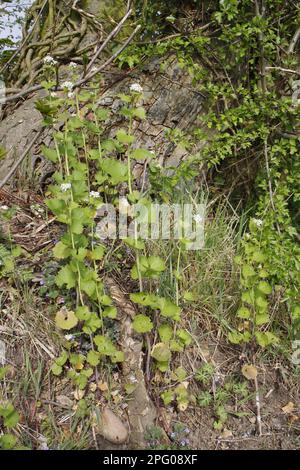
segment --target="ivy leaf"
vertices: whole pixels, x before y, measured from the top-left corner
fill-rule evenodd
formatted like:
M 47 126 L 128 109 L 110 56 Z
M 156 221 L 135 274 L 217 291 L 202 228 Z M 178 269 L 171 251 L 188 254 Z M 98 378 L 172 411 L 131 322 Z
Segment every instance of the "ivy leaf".
M 55 319 L 56 325 L 60 328 L 64 330 L 69 330 L 75 327 L 78 323 L 78 319 L 73 311 L 69 311 L 65 308 L 64 308 L 57 312 Z
M 161 298 L 160 302 L 160 306 L 159 306 L 161 313 L 162 316 L 169 318 L 175 321 L 179 321 L 180 319 L 180 315 L 181 309 L 174 303 L 168 299 L 162 298 Z
M 127 133 L 124 129 L 120 129 L 117 133 L 116 136 L 119 142 L 123 144 L 131 144 L 134 142 L 135 138 L 134 136 Z
M 160 342 L 162 343 L 158 343 L 152 348 L 151 355 L 151 356 L 159 362 L 168 362 L 171 358 L 171 352 L 169 346 L 165 343 L 164 343 Z
M 86 320 L 84 325 L 83 327 L 83 331 L 87 334 L 91 334 L 97 331 L 102 325 L 102 320 L 100 319 L 96 313 L 92 312 Z
M 268 346 L 272 344 L 275 344 L 279 342 L 279 338 L 274 334 L 270 332 L 255 332 L 255 336 L 258 343 L 263 348 Z
M 176 335 L 179 339 L 181 343 L 183 343 L 184 346 L 186 346 L 190 345 L 192 341 L 192 337 L 191 336 L 187 331 L 183 329 L 179 329 L 176 334 Z
M 104 355 L 110 356 L 114 354 L 116 352 L 116 348 L 115 347 L 110 339 L 103 335 L 96 335 L 94 339 L 94 343 L 95 343 L 97 347 L 99 352 Z
M 55 163 L 58 161 L 58 155 L 56 149 L 54 149 L 48 148 L 44 146 L 42 146 L 42 153 L 46 158 L 47 159 L 52 162 Z
M 110 183 L 114 185 L 116 185 L 122 182 L 127 180 L 127 176 L 128 170 L 126 165 L 118 161 L 111 158 L 106 158 L 106 159 L 102 161 L 101 166 L 102 170 L 110 177 Z
M 124 352 L 120 351 L 116 351 L 112 354 L 111 359 L 112 363 L 118 363 L 123 362 L 125 361 L 125 357 Z
M 242 274 L 245 279 L 249 278 L 247 277 L 251 277 L 255 276 L 255 271 L 253 267 L 249 265 L 244 265 L 242 268 Z
M 146 117 L 146 112 L 144 108 L 143 107 L 139 107 L 133 110 L 133 115 L 138 118 L 142 120 L 144 120 Z
M 56 363 L 54 363 L 51 367 L 51 373 L 52 371 L 53 375 L 58 376 L 62 373 L 63 369 L 61 366 Z
M 63 366 L 66 362 L 68 360 L 69 354 L 68 355 L 67 351 L 63 351 L 63 352 L 59 357 L 55 359 L 55 363 L 60 366 Z
M 7 433 L 0 437 L 0 449 L 4 450 L 8 450 L 12 449 L 16 446 L 17 440 L 17 439 L 14 435 Z
M 170 404 L 174 400 L 175 396 L 174 392 L 171 390 L 167 390 L 161 394 L 161 397 L 163 401 L 166 406 Z
M 100 260 L 102 259 L 104 255 L 105 249 L 102 245 L 98 245 L 98 246 L 94 248 L 94 250 L 90 252 L 90 259 L 95 260 Z
M 139 250 L 141 250 L 145 248 L 145 244 L 144 241 L 135 239 L 133 238 L 127 238 L 122 240 L 130 247 Z
M 272 293 L 272 288 L 270 284 L 268 282 L 264 281 L 260 281 L 258 285 L 258 290 L 264 294 L 268 295 Z
M 58 287 L 63 287 L 66 283 L 66 287 L 69 289 L 74 288 L 76 285 L 76 276 L 71 267 L 70 264 L 69 264 L 60 269 L 55 279 Z
M 170 350 L 173 352 L 182 352 L 184 348 L 184 346 L 182 344 L 175 340 L 171 340 L 170 343 Z
M 244 319 L 248 319 L 250 318 L 251 314 L 250 310 L 246 307 L 241 307 L 237 312 L 237 317 L 240 318 Z
M 107 306 L 103 311 L 103 316 L 104 318 L 108 318 L 115 319 L 117 316 L 117 308 L 113 306 Z
M 164 323 L 165 324 L 160 325 L 159 329 L 158 327 L 159 336 L 162 342 L 167 343 L 172 339 L 173 334 L 173 330 L 168 324 Z
M 135 317 L 132 324 L 133 329 L 138 333 L 146 333 L 151 331 L 153 327 L 153 324 L 151 320 L 148 316 L 141 314 L 139 314 L 135 316 Z
M 75 313 L 76 313 L 77 318 L 82 321 L 86 321 L 90 317 L 91 313 L 88 307 L 86 306 L 81 306 L 77 308 Z
M 154 155 L 151 151 L 144 149 L 137 149 L 132 152 L 131 157 L 136 160 L 141 160 L 145 159 L 150 158 L 150 159 L 154 157 Z
M 100 362 L 100 356 L 99 352 L 92 350 L 88 352 L 87 357 L 87 362 L 92 366 L 97 366 Z
M 0 414 L 4 419 L 4 424 L 7 428 L 11 428 L 17 425 L 19 421 L 19 415 L 12 404 L 8 402 L 8 404 L 4 406 L 0 406 Z
M 86 279 L 82 279 L 81 282 L 81 287 L 82 291 L 86 293 L 91 299 L 96 290 L 96 282 L 90 279 L 84 280 Z
M 69 257 L 71 253 L 71 249 L 62 242 L 60 240 L 55 246 L 53 250 L 54 257 L 57 259 L 64 259 Z
M 269 322 L 270 320 L 270 318 L 268 314 L 264 313 L 260 314 L 256 314 L 255 320 L 255 324 L 258 326 L 260 326 Z

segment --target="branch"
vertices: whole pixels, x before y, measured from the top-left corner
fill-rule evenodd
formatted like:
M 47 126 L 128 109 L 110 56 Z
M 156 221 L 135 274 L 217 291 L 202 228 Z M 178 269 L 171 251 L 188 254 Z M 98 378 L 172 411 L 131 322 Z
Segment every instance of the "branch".
M 13 175 L 19 166 L 25 158 L 35 143 L 41 135 L 44 129 L 42 128 L 35 136 L 28 146 L 25 149 L 18 160 L 15 163 L 8 173 L 0 183 L 0 189 L 6 184 Z
M 101 45 L 98 49 L 93 57 L 87 66 L 86 71 L 87 72 L 90 70 L 94 63 L 96 61 L 100 54 L 109 42 L 112 39 L 118 34 L 126 20 L 131 14 L 133 9 L 129 9 L 125 15 L 115 28 L 111 32 L 106 39 Z
M 296 45 L 300 37 L 300 26 L 296 31 L 293 37 L 288 49 L 288 53 L 291 54 L 293 53 Z
M 271 66 L 267 66 L 266 69 L 267 70 L 276 70 L 281 71 L 287 73 L 295 74 L 299 76 L 300 76 L 300 72 L 290 69 L 288 69 L 280 67 Z
M 130 36 L 125 42 L 119 50 L 108 59 L 105 63 L 100 66 L 94 71 L 75 83 L 73 88 L 79 87 L 80 86 L 90 80 L 115 60 L 123 51 L 129 44 L 140 29 L 142 25 L 138 25 Z
M 73 85 L 73 89 L 78 87 L 89 81 L 96 75 L 113 62 L 123 51 L 130 43 L 141 27 L 141 25 L 138 25 L 130 36 L 116 53 L 113 54 L 105 63 L 100 66 L 94 71 L 81 79 Z M 7 103 L 23 97 L 33 92 L 38 91 L 44 88 L 40 85 L 36 85 L 34 86 L 23 90 L 16 94 L 5 98 L 5 103 Z M 58 87 L 55 91 L 62 91 L 62 87 Z

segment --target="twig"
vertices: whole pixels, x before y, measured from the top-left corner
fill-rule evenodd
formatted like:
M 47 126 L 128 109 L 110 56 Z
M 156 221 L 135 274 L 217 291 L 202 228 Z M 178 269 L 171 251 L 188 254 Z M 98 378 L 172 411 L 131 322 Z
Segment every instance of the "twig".
M 274 212 L 275 214 L 276 212 L 274 201 L 272 184 L 270 171 L 268 155 L 268 146 L 267 139 L 265 139 L 264 142 L 264 151 L 266 168 L 268 181 L 269 192 L 271 205 Z M 277 230 L 279 234 L 281 233 L 280 228 L 277 222 L 276 223 Z
M 107 37 L 105 40 L 98 49 L 89 63 L 86 68 L 86 72 L 88 72 L 91 68 L 99 56 L 111 39 L 112 39 L 118 34 L 126 20 L 131 15 L 132 11 L 132 9 L 130 9 L 114 29 Z
M 288 53 L 291 54 L 293 53 L 296 45 L 300 37 L 300 26 L 296 31 L 293 37 L 288 49 Z
M 257 413 L 257 427 L 258 433 L 261 438 L 262 435 L 262 429 L 261 412 L 260 399 L 258 386 L 258 382 L 257 377 L 254 378 L 255 388 L 255 397 Z
M 15 163 L 8 173 L 0 183 L 0 189 L 6 184 L 22 162 L 25 158 L 35 143 L 41 135 L 44 129 L 40 129 L 40 130 L 35 136 L 28 146 L 25 149 L 18 160 Z
M 96 69 L 96 70 L 89 74 L 84 78 L 78 81 L 74 84 L 74 88 L 78 87 L 90 80 L 110 64 L 119 56 L 132 40 L 137 33 L 140 29 L 142 25 L 138 25 L 130 36 L 125 42 L 119 50 L 115 53 L 103 64 Z
M 272 66 L 268 66 L 267 65 L 266 70 L 276 70 L 281 71 L 287 73 L 295 74 L 299 76 L 300 76 L 300 72 L 290 69 L 282 68 L 283 67 Z

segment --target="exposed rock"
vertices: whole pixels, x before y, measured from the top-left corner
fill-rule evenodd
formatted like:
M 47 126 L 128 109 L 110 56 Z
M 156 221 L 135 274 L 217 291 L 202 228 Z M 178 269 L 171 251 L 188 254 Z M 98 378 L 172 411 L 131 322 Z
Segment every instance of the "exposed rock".
M 148 394 L 143 369 L 143 342 L 140 335 L 136 335 L 132 328 L 132 319 L 136 313 L 133 305 L 126 297 L 120 288 L 112 278 L 106 278 L 106 284 L 109 289 L 110 294 L 114 301 L 120 313 L 122 335 L 122 349 L 125 355 L 125 360 L 122 365 L 123 367 L 123 380 L 125 384 L 137 384 L 129 398 L 127 412 L 130 425 L 130 449 L 142 449 L 146 447 L 145 436 L 146 431 L 154 425 L 157 416 L 156 409 Z
M 101 422 L 98 431 L 105 439 L 114 444 L 121 444 L 125 443 L 128 439 L 129 433 L 127 427 L 123 423 L 120 418 L 113 413 L 109 408 L 105 408 L 101 415 Z

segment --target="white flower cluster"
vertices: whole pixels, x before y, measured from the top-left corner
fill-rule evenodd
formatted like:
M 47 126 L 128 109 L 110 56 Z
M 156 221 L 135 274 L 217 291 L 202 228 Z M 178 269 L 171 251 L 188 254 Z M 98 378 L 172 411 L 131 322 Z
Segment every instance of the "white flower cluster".
M 0 210 L 2 211 L 6 211 L 10 208 L 6 205 L 2 205 L 4 206 L 0 206 Z
M 63 86 L 61 87 L 70 91 L 68 92 L 72 92 L 73 87 L 73 83 L 70 81 L 66 81 L 64 82 L 63 82 L 61 86 Z
M 100 193 L 96 191 L 90 191 L 90 197 L 93 198 L 98 198 L 100 197 Z
M 44 57 L 43 61 L 45 65 L 54 66 L 58 63 L 52 56 L 48 55 Z
M 77 64 L 76 63 L 72 61 L 72 62 L 69 63 L 69 67 L 73 69 L 76 69 L 77 68 Z
M 62 183 L 60 187 L 61 191 L 65 192 L 69 190 L 70 188 L 71 190 L 71 183 Z
M 143 89 L 140 84 L 136 83 L 134 83 L 130 85 L 130 91 L 136 93 L 143 93 Z
M 263 225 L 263 221 L 260 219 L 253 218 L 253 220 L 254 224 L 258 227 L 261 227 Z

